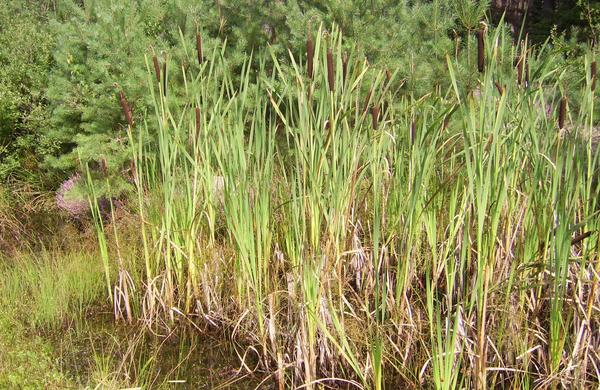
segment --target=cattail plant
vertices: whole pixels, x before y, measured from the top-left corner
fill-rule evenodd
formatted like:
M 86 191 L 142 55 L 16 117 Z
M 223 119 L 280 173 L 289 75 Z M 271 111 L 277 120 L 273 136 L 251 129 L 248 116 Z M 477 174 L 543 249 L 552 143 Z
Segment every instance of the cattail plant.
M 309 79 L 313 79 L 313 71 L 314 49 L 314 43 L 312 39 L 312 37 L 309 33 L 309 38 L 308 36 L 306 47 L 307 45 L 307 75 Z
M 335 88 L 334 69 L 333 56 L 331 49 L 327 49 L 327 71 L 328 83 L 330 91 L 332 92 L 336 89 Z
M 202 42 L 202 37 L 200 32 L 198 32 L 196 38 L 196 48 L 197 52 L 198 62 L 200 65 L 203 63 L 203 59 Z
M 501 76 L 479 84 L 477 104 L 464 104 L 455 71 L 464 58 L 447 59 L 445 66 L 457 99 L 445 99 L 440 80 L 433 93 L 418 99 L 381 97 L 390 82 L 397 83 L 393 72 L 384 71 L 372 86 L 361 71 L 348 68 L 354 57 L 344 55 L 339 42 L 321 50 L 321 34 L 307 39 L 307 62 L 299 67 L 274 66 L 274 74 L 262 67 L 255 83 L 251 72 L 243 72 L 237 93 L 221 86 L 232 84 L 233 74 L 220 55 L 205 60 L 201 77 L 183 78 L 190 88 L 172 82 L 169 93 L 178 100 L 153 99 L 154 107 L 129 135 L 131 173 L 135 179 L 145 273 L 136 284 L 150 292 L 137 295 L 138 308 L 148 303 L 148 321 L 163 321 L 163 309 L 176 307 L 185 315 L 211 310 L 223 314 L 223 324 L 238 322 L 238 339 L 256 349 L 262 367 L 276 369 L 280 388 L 309 387 L 325 378 L 343 376 L 364 388 L 378 389 L 399 379 L 409 387 L 427 386 L 445 390 L 461 387 L 522 387 L 541 378 L 551 386 L 580 376 L 576 389 L 595 382 L 595 371 L 584 351 L 596 341 L 585 331 L 594 309 L 598 285 L 593 278 L 578 281 L 576 276 L 597 273 L 596 237 L 583 232 L 598 231 L 597 219 L 588 218 L 576 232 L 572 227 L 588 211 L 594 165 L 573 157 L 581 142 L 565 136 L 559 150 L 539 125 L 547 118 L 537 102 L 554 101 L 553 127 L 582 127 L 594 105 L 578 105 L 583 114 L 568 117 L 567 91 L 554 98 L 555 87 L 539 77 L 540 88 L 528 91 L 528 99 L 512 95 Z M 528 82 L 525 44 L 509 62 L 521 86 Z M 579 306 L 564 304 L 577 282 L 591 294 Z M 272 81 L 290 86 L 280 100 L 271 98 Z M 340 85 L 333 100 L 334 59 L 340 63 Z M 122 91 L 121 104 L 127 121 L 133 126 L 131 110 Z M 517 273 L 534 262 L 544 265 L 523 278 Z M 556 74 L 561 61 L 547 61 L 543 73 Z M 315 54 L 318 66 L 328 66 L 313 84 Z M 579 244 L 577 261 L 570 261 L 570 247 Z M 108 249 L 100 219 L 98 241 Z M 155 93 L 153 70 L 149 65 L 150 95 Z M 487 57 L 484 72 L 490 75 L 492 61 Z M 510 283 L 498 283 L 493 277 L 502 274 Z M 352 310 L 367 299 L 368 310 Z M 543 333 L 547 346 L 541 349 L 538 335 Z M 548 309 L 539 310 L 538 302 L 549 302 Z M 418 379 L 404 374 L 421 370 Z M 179 79 L 178 66 L 168 75 Z M 522 145 L 536 145 L 534 154 Z M 370 118 L 373 130 L 363 131 Z M 508 250 L 521 255 L 499 256 Z M 495 88 L 502 99 L 491 99 Z M 529 283 L 540 275 L 544 283 Z M 160 75 L 160 91 L 167 73 Z M 484 38 L 494 41 L 487 29 Z
M 378 123 L 380 111 L 379 105 L 375 105 L 371 108 L 372 122 L 372 128 L 375 130 L 379 129 L 378 128 Z
M 154 55 L 152 59 L 155 73 L 157 80 L 157 81 L 160 85 L 161 78 L 160 71 L 160 67 L 158 59 L 156 55 Z
M 480 30 L 477 31 L 478 51 L 478 70 L 481 74 L 482 73 L 484 72 L 485 64 L 485 56 L 484 35 L 484 27 L 482 26 Z
M 567 111 L 567 99 L 564 95 L 561 99 L 559 107 L 558 126 L 559 130 L 560 130 L 564 129 Z
M 125 117 L 127 122 L 130 127 L 133 127 L 134 123 L 131 109 L 123 91 L 120 91 L 119 94 L 120 103 Z
M 595 91 L 596 80 L 597 74 L 597 62 L 595 61 L 594 60 L 591 64 L 591 90 L 594 91 Z

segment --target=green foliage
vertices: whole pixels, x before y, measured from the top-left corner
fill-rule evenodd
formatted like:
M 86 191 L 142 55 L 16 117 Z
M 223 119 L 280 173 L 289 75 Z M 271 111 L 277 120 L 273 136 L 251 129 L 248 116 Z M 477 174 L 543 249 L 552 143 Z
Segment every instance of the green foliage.
M 48 112 L 45 108 L 46 102 L 47 74 L 52 64 L 51 53 L 54 43 L 54 36 L 48 31 L 43 13 L 26 2 L 10 1 L 0 9 L 0 180 L 15 177 L 25 180 L 33 180 L 32 176 L 39 173 L 44 157 L 54 149 L 45 136 L 50 125 Z
M 344 1 L 324 0 L 312 1 L 300 0 L 292 1 L 272 0 L 262 7 L 257 7 L 255 1 L 221 1 L 216 11 L 211 5 L 214 1 L 204 0 L 204 7 L 212 11 L 200 14 L 200 24 L 213 36 L 221 36 L 227 39 L 228 45 L 227 58 L 233 66 L 241 65 L 248 53 L 260 51 L 269 45 L 280 61 L 287 62 L 289 50 L 296 58 L 305 56 L 305 44 L 309 33 L 314 35 L 321 24 L 330 33 L 335 24 L 345 37 L 344 50 L 366 59 L 375 66 L 399 72 L 399 80 L 406 80 L 408 88 L 404 91 L 420 95 L 439 82 L 445 54 L 453 51 L 452 41 L 449 37 L 449 32 L 454 27 L 453 4 L 447 0 L 409 2 L 405 1 L 376 0 L 367 2 L 359 0 Z
M 405 93 L 420 96 L 443 81 L 445 55 L 453 51 L 454 47 L 448 33 L 455 26 L 451 14 L 456 5 L 446 0 L 412 3 L 383 0 L 366 3 L 362 1 L 270 1 L 264 6 L 257 6 L 255 1 L 222 1 L 202 0 L 116 2 L 105 0 L 88 0 L 81 2 L 62 0 L 57 3 L 55 19 L 51 25 L 59 43 L 54 50 L 54 65 L 51 73 L 48 94 L 53 125 L 46 135 L 61 148 L 48 161 L 53 168 L 69 172 L 86 163 L 104 163 L 111 177 L 121 177 L 128 166 L 125 137 L 126 123 L 117 95 L 122 90 L 138 121 L 148 109 L 150 101 L 146 91 L 148 79 L 144 60 L 156 55 L 160 64 L 168 63 L 169 84 L 182 84 L 181 72 L 175 71 L 179 67 L 198 67 L 195 40 L 197 30 L 202 33 L 204 57 L 226 45 L 227 65 L 237 74 L 250 53 L 255 53 L 253 67 L 271 66 L 267 46 L 286 67 L 289 63 L 289 51 L 297 58 L 304 55 L 306 38 L 322 24 L 329 30 L 336 24 L 347 38 L 345 50 L 380 67 L 399 72 L 398 85 L 403 84 Z
M 23 253 L 11 258 L 0 258 L 0 267 L 3 277 L 0 283 L 0 388 L 34 389 L 72 387 L 73 385 L 57 363 L 57 352 L 47 340 L 39 336 L 39 331 L 43 325 L 46 331 L 60 327 L 64 321 L 81 320 L 90 304 L 97 304 L 101 299 L 103 275 L 101 268 L 92 255 L 81 252 L 65 254 L 57 252 L 42 252 L 34 254 Z
M 553 33 L 566 34 L 568 38 L 573 37 L 580 41 L 598 40 L 600 31 L 600 5 L 597 1 L 581 0 L 559 0 L 549 1 L 536 0 L 528 11 L 526 23 L 526 30 L 529 34 L 530 38 L 533 42 L 540 43 L 544 41 Z
M 40 252 L 35 256 L 22 254 L 11 260 L 3 259 L 2 270 L 4 277 L 0 284 L 0 291 L 3 295 L 0 299 L 0 309 L 10 304 L 16 315 L 28 325 L 54 327 L 60 326 L 63 320 L 83 318 L 87 307 L 102 300 L 103 286 L 103 276 L 101 264 L 95 261 L 95 256 L 81 252 L 75 252 L 59 256 L 51 252 Z M 25 302 L 21 299 L 25 296 L 29 297 Z
M 54 53 L 55 65 L 51 74 L 49 96 L 54 128 L 48 135 L 62 146 L 60 153 L 50 160 L 51 166 L 64 170 L 79 168 L 80 164 L 105 158 L 110 168 L 117 168 L 123 163 L 122 148 L 116 147 L 123 135 L 123 119 L 116 93 L 121 90 L 127 91 L 127 97 L 137 109 L 143 109 L 144 105 L 138 103 L 142 96 L 141 92 L 145 85 L 145 72 L 142 67 L 143 57 L 151 43 L 144 30 L 136 4 L 95 1 L 85 2 L 84 8 L 64 0 L 58 8 L 58 15 L 52 26 L 57 32 L 57 38 L 62 44 L 57 46 Z

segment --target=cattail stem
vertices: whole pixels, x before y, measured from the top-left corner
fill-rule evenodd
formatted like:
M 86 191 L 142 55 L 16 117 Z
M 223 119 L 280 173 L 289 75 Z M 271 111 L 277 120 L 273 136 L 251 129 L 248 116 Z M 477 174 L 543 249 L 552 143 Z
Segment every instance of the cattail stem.
M 201 127 L 201 114 L 200 109 L 201 108 L 197 107 L 195 109 L 195 114 L 196 132 L 196 138 L 198 139 L 200 135 Z
M 484 35 L 484 31 L 482 27 L 477 33 L 478 49 L 478 71 L 483 74 L 485 67 L 485 56 Z
M 333 56 L 331 49 L 328 49 L 327 54 L 327 69 L 328 83 L 330 91 L 332 92 L 336 89 L 335 88 L 334 69 Z
M 201 113 L 200 109 L 197 105 L 195 108 L 195 130 L 190 132 L 188 141 L 190 146 L 193 146 L 196 141 L 200 138 L 201 122 Z
M 131 110 L 124 93 L 123 91 L 120 91 L 119 94 L 120 103 L 122 107 L 123 112 L 127 122 L 130 127 L 133 127 L 134 124 Z
M 564 128 L 566 119 L 567 111 L 567 98 L 563 96 L 560 102 L 559 109 L 558 126 L 560 131 Z
M 202 41 L 202 37 L 200 32 L 198 32 L 196 38 L 196 47 L 197 51 L 198 63 L 201 65 L 203 62 L 203 58 Z
M 307 40 L 307 75 L 309 79 L 313 79 L 313 71 L 314 49 L 314 44 L 311 36 L 309 35 L 308 39 Z
M 594 91 L 595 91 L 596 82 L 597 74 L 597 62 L 595 61 L 594 60 L 591 64 L 591 90 Z
M 378 105 L 376 105 L 371 108 L 372 122 L 372 128 L 375 130 L 379 129 L 378 128 L 378 123 L 380 110 Z
M 160 67 L 158 59 L 156 56 L 153 56 L 152 60 L 153 60 L 154 69 L 157 80 L 157 81 L 160 85 L 161 78 L 160 71 Z

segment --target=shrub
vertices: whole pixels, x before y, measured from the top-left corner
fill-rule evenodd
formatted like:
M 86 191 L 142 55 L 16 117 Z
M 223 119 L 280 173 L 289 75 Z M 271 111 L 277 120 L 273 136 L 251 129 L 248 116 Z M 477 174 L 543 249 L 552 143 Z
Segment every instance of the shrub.
M 47 27 L 45 13 L 25 2 L 8 1 L 0 10 L 0 181 L 13 177 L 28 181 L 35 181 L 43 168 L 44 157 L 54 149 L 46 136 L 50 123 L 46 103 L 47 74 L 52 64 L 51 51 L 54 44 L 54 37 Z

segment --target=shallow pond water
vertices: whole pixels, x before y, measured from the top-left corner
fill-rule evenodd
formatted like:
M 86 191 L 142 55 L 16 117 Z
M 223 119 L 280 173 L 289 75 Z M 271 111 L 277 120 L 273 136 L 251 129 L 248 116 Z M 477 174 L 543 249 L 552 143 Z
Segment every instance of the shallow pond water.
M 61 369 L 76 382 L 82 385 L 92 383 L 104 374 L 115 379 L 116 383 L 132 387 L 170 389 L 264 389 L 277 388 L 269 374 L 256 370 L 257 360 L 252 351 L 246 354 L 246 366 L 255 371 L 251 372 L 242 366 L 240 358 L 247 350 L 228 339 L 225 334 L 217 332 L 201 332 L 194 328 L 180 326 L 169 335 L 157 335 L 138 326 L 115 322 L 110 315 L 105 315 L 100 318 L 95 316 L 93 321 L 88 320 L 67 326 L 61 331 L 50 336 L 58 355 Z

